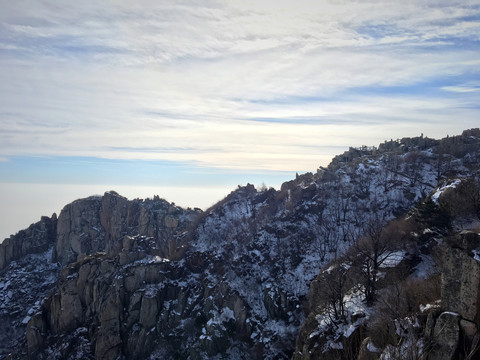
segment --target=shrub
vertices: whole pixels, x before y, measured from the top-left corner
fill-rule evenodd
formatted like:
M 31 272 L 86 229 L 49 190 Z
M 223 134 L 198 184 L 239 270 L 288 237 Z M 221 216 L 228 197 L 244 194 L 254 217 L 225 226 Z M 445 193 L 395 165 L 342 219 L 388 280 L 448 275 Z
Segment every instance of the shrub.
M 407 336 L 413 336 L 414 331 L 413 326 L 420 311 L 420 305 L 425 305 L 434 302 L 440 298 L 440 275 L 436 274 L 426 279 L 409 279 L 399 282 L 393 284 L 379 293 L 376 310 L 372 316 L 368 326 L 368 332 L 373 342 L 377 347 L 384 348 L 390 345 L 397 347 L 403 342 L 405 334 L 402 335 L 401 330 L 411 333 Z

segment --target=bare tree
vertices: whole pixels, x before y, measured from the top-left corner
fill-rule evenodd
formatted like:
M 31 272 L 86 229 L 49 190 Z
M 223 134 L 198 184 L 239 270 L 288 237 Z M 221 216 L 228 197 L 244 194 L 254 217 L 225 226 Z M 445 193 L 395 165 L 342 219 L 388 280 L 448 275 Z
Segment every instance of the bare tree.
M 442 151 L 441 147 L 439 147 L 437 156 L 435 163 L 436 173 L 436 177 L 437 185 L 441 184 L 440 183 L 445 177 L 451 169 L 452 156 L 448 154 L 446 154 Z
M 319 236 L 316 237 L 316 247 L 322 261 L 323 262 L 327 253 L 329 247 L 330 239 L 334 230 L 333 224 L 328 217 L 324 217 L 319 219 L 318 228 L 318 232 Z
M 380 268 L 398 247 L 398 237 L 402 235 L 396 228 L 395 223 L 392 222 L 388 227 L 385 227 L 386 222 L 377 216 L 373 216 L 364 223 L 363 236 L 356 241 L 349 252 L 349 257 L 357 271 L 363 280 L 365 298 L 368 305 L 372 305 L 376 298 L 378 276 Z
M 372 176 L 373 172 L 370 168 L 364 167 L 364 169 L 358 171 L 357 176 L 358 180 L 357 185 L 357 189 L 358 187 L 360 197 L 365 197 L 369 195 L 370 193 L 370 188 L 372 184 L 374 177 Z
M 405 173 L 409 180 L 412 187 L 419 181 L 421 181 L 421 168 L 422 160 L 419 151 L 413 151 L 408 153 L 405 159 Z
M 342 321 L 346 319 L 345 308 L 345 299 L 344 301 L 345 294 L 348 289 L 349 271 L 350 267 L 344 263 L 335 262 L 320 274 L 316 281 L 320 282 L 319 287 L 317 285 L 318 293 L 316 294 L 325 307 L 326 312 L 332 321 L 332 323 L 337 323 L 338 321 Z

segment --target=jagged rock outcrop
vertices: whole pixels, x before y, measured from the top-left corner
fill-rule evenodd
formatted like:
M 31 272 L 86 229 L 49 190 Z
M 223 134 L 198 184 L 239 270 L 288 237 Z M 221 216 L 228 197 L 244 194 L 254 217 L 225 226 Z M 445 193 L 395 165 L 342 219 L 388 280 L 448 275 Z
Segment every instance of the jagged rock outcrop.
M 158 198 L 143 200 L 129 200 L 115 192 L 111 191 L 105 193 L 103 197 L 96 196 L 78 200 L 66 206 L 61 212 L 58 219 L 57 240 L 53 259 L 63 265 L 76 261 L 78 257 L 102 251 L 112 254 L 118 253 L 121 249 L 123 235 L 143 235 L 154 239 L 159 255 L 170 258 L 177 256 L 182 250 L 182 243 L 177 243 L 179 234 L 186 230 L 188 224 L 200 213 L 199 209 L 183 209 Z
M 102 227 L 100 221 L 101 197 L 94 196 L 84 199 L 77 200 L 65 206 L 58 217 L 57 236 L 53 257 L 53 261 L 58 262 L 64 266 L 77 260 L 78 255 L 92 253 L 105 250 L 105 231 Z
M 49 306 L 63 314 L 50 323 L 56 326 L 40 326 L 39 322 L 43 317 L 35 315 L 43 299 L 54 287 L 60 268 L 85 256 L 108 250 L 110 256 L 116 255 L 124 246 L 127 250 L 119 258 L 122 265 L 145 257 L 146 252 L 138 247 L 137 241 L 125 234 L 139 235 L 143 232 L 152 236 L 149 240 L 152 254 L 165 257 L 174 257 L 185 250 L 181 240 L 182 234 L 201 210 L 182 209 L 159 198 L 130 201 L 113 192 L 108 192 L 103 197 L 95 196 L 75 201 L 64 208 L 57 219 L 55 213 L 51 218 L 42 217 L 41 221 L 5 240 L 0 246 L 0 276 L 0 357 L 11 351 L 14 345 L 25 333 L 26 324 L 31 318 L 33 322 L 32 331 L 27 332 L 28 346 L 30 350 L 40 347 L 44 344 L 44 335 L 55 329 L 54 335 L 74 330 L 79 331 L 77 325 L 84 322 L 85 316 L 83 307 L 71 286 L 61 292 L 64 296 L 50 298 Z M 78 346 L 82 349 L 88 345 L 84 342 L 73 342 L 70 348 Z M 79 277 L 85 281 L 86 271 L 83 267 Z M 90 297 L 89 289 L 83 296 Z M 120 238 L 114 237 L 119 234 Z
M 51 251 L 56 239 L 57 216 L 53 213 L 52 217 L 43 216 L 40 221 L 17 233 L 4 240 L 0 245 L 0 358 L 10 352 L 16 342 L 24 336 L 26 324 L 34 310 L 52 287 L 56 279 L 58 268 L 56 264 L 51 263 Z
M 86 328 L 83 336 L 90 345 L 88 352 L 75 355 L 83 358 L 112 359 L 122 356 L 129 358 L 143 358 L 156 349 L 183 357 L 188 355 L 198 356 L 202 353 L 213 356 L 220 352 L 225 352 L 231 344 L 232 338 L 240 337 L 247 325 L 245 311 L 241 298 L 224 283 L 213 285 L 201 277 L 187 278 L 188 269 L 183 261 L 176 263 L 152 254 L 146 237 L 137 237 L 132 240 L 145 250 L 143 258 L 120 264 L 124 250 L 112 258 L 105 254 L 86 256 L 81 260 L 68 266 L 61 272 L 56 291 L 42 306 L 27 325 L 27 345 L 29 357 L 48 358 L 48 354 L 42 351 L 54 334 L 63 334 L 67 340 L 78 335 L 78 329 Z M 69 356 L 60 350 L 55 356 Z
M 51 218 L 43 216 L 40 221 L 34 224 L 30 225 L 27 229 L 19 231 L 16 235 L 13 235 L 3 241 L 0 245 L 0 270 L 4 269 L 11 261 L 19 259 L 28 254 L 40 253 L 46 251 L 55 241 L 56 236 L 57 218 L 56 214 L 53 214 Z

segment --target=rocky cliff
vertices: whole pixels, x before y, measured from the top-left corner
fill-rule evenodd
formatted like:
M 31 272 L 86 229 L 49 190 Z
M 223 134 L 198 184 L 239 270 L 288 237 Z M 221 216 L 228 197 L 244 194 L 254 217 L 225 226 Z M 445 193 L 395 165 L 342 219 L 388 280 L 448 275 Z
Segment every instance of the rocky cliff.
M 75 201 L 64 208 L 57 219 L 41 219 L 51 231 L 30 242 L 20 233 L 0 246 L 3 268 L 2 334 L 10 334 L 2 350 L 12 358 L 65 359 L 115 359 L 119 358 L 184 359 L 273 359 L 356 358 L 358 354 L 378 358 L 382 352 L 402 349 L 395 341 L 407 342 L 395 323 L 407 333 L 411 322 L 402 322 L 409 314 L 406 310 L 411 304 L 397 304 L 401 311 L 384 324 L 379 321 L 384 293 L 394 293 L 391 284 L 397 284 L 401 294 L 418 286 L 425 288 L 435 283 L 437 246 L 479 219 L 475 202 L 464 212 L 465 197 L 449 195 L 455 188 L 468 194 L 468 184 L 478 184 L 480 152 L 480 132 L 477 128 L 459 136 L 440 140 L 419 138 L 391 141 L 373 149 L 353 149 L 314 174 L 308 173 L 282 185 L 281 189 L 256 189 L 251 185 L 238 188 L 220 202 L 206 211 L 183 209 L 158 198 L 143 200 L 128 200 L 114 192 Z M 443 290 L 442 295 L 421 304 L 429 309 L 417 318 L 431 338 L 443 344 L 435 330 L 456 322 L 471 335 L 479 319 L 461 309 L 472 307 Z M 461 253 L 476 261 L 470 248 L 458 245 L 445 252 L 444 264 L 461 262 L 463 273 L 476 272 L 475 264 L 459 259 Z M 374 262 L 365 262 L 370 248 L 366 239 L 377 239 L 382 251 Z M 458 276 L 445 271 L 443 289 L 456 288 L 447 281 Z M 23 303 L 15 295 L 21 290 L 31 295 Z M 27 278 L 23 267 L 28 264 L 36 278 Z M 473 286 L 467 275 L 462 281 L 464 290 Z M 384 338 L 380 329 L 391 329 L 394 335 Z M 360 271 L 372 267 L 368 277 Z M 466 339 L 460 330 L 459 341 Z M 442 298 L 441 306 L 433 301 Z
M 0 356 L 4 356 L 13 349 L 14 344 L 25 336 L 25 329 L 38 328 L 37 339 L 41 345 L 39 334 L 50 330 L 50 326 L 45 328 L 36 325 L 40 318 L 37 313 L 44 308 L 43 301 L 44 297 L 55 292 L 56 283 L 62 279 L 58 272 L 63 268 L 91 254 L 102 254 L 110 258 L 118 254 L 123 248 L 124 238 L 130 234 L 143 234 L 142 243 L 149 242 L 149 255 L 176 258 L 183 252 L 185 246 L 181 240 L 188 225 L 201 211 L 197 209 L 182 209 L 159 198 L 130 201 L 114 192 L 108 192 L 103 196 L 96 196 L 78 200 L 65 206 L 58 217 L 54 214 L 52 218 L 42 217 L 41 221 L 5 240 L 0 246 L 0 254 L 2 261 L 0 288 L 0 337 Z M 78 312 L 77 304 L 70 296 L 71 302 L 61 302 L 59 307 L 54 308 L 63 315 Z M 130 243 L 130 259 L 146 257 L 146 252 Z M 27 331 L 30 349 L 32 349 L 31 331 Z M 30 320 L 34 325 L 26 326 Z M 66 320 L 62 319 L 59 323 L 64 324 Z M 82 306 L 81 311 L 87 310 Z M 121 262 L 127 261 L 122 258 Z
M 297 338 L 296 350 L 292 359 L 357 359 L 364 360 L 387 359 L 480 359 L 480 324 L 479 320 L 480 302 L 480 223 L 478 213 L 480 209 L 480 184 L 478 180 L 464 179 L 450 182 L 440 187 L 403 217 L 381 228 L 378 238 L 372 237 L 372 233 L 366 234 L 345 253 L 323 269 L 310 286 L 310 310 Z M 375 281 L 375 300 L 369 303 L 367 288 Z M 374 260 L 378 262 L 378 267 L 373 271 Z M 361 246 L 368 243 L 368 249 Z M 456 208 L 455 203 L 462 205 Z
M 25 230 L 21 230 L 16 234 L 4 240 L 0 245 L 0 270 L 2 270 L 12 261 L 20 259 L 26 255 L 44 252 L 55 243 L 56 236 L 57 218 L 56 214 L 53 214 L 51 218 L 45 216 L 38 222 L 32 225 Z
M 121 240 L 124 235 L 142 235 L 153 239 L 156 243 L 155 247 L 159 255 L 166 257 L 174 257 L 177 252 L 181 251 L 181 245 L 175 243 L 182 232 L 186 230 L 187 226 L 201 211 L 197 209 L 193 210 L 185 210 L 156 197 L 152 200 L 135 200 L 131 201 L 112 191 L 101 197 L 92 197 L 75 201 L 64 208 L 58 217 L 57 234 L 53 260 L 65 265 L 77 260 L 79 256 L 104 251 L 108 254 L 114 254 L 120 252 L 122 244 Z

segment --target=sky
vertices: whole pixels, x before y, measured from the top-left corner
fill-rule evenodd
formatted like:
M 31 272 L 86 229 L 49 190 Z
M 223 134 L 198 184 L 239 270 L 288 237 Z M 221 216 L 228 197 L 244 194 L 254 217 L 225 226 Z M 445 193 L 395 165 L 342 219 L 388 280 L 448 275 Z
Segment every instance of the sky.
M 128 198 L 160 196 L 183 206 L 207 208 L 239 185 L 252 184 L 278 187 L 299 173 L 314 171 L 351 146 L 376 145 L 388 139 L 423 135 L 436 138 L 459 134 L 465 129 L 480 126 L 480 0 L 370 1 L 283 0 L 229 1 L 156 1 L 144 0 L 126 1 L 0 0 L 0 239 L 10 235 L 77 198 L 120 188 Z

